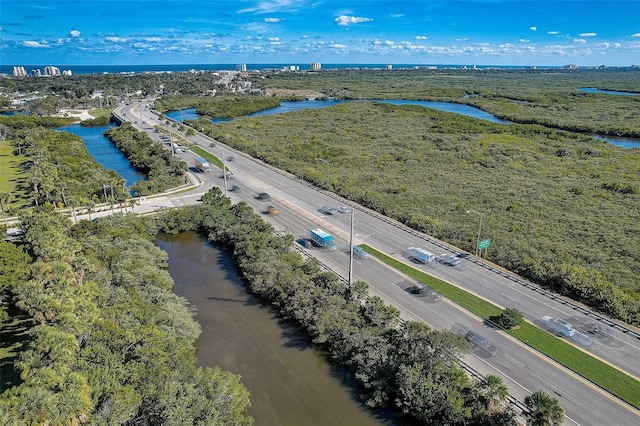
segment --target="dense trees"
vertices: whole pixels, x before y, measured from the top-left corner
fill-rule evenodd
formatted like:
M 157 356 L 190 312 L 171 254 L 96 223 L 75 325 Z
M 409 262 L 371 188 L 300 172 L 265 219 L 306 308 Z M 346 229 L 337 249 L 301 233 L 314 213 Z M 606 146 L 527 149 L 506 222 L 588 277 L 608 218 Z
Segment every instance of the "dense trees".
M 164 96 L 160 100 L 156 101 L 154 106 L 157 111 L 163 112 L 185 108 L 196 108 L 196 112 L 201 115 L 216 118 L 229 118 L 243 116 L 263 110 L 276 107 L 281 103 L 279 99 L 260 96 L 225 95 L 221 97 L 195 97 L 173 96 Z
M 470 208 L 484 212 L 483 237 L 491 239 L 489 259 L 533 280 L 629 323 L 638 324 L 640 320 L 640 281 L 636 278 L 640 263 L 637 233 L 639 194 L 636 176 L 640 174 L 638 150 L 626 150 L 588 137 L 561 132 L 536 125 L 502 125 L 418 106 L 401 106 L 371 102 L 347 102 L 328 108 L 253 118 L 239 118 L 230 123 L 218 123 L 210 130 L 216 138 L 236 148 L 253 153 L 254 141 L 244 135 L 248 132 L 260 139 L 260 157 L 276 166 L 429 234 L 472 252 L 478 225 L 464 213 Z M 327 164 L 318 162 L 317 158 L 327 159 L 331 174 L 326 173 Z
M 11 288 L 16 305 L 30 315 L 35 325 L 31 328 L 29 344 L 15 364 L 20 373 L 20 382 L 0 396 L 0 423 L 10 425 L 35 424 L 123 424 L 245 425 L 253 422 L 244 412 L 249 403 L 247 391 L 241 385 L 237 376 L 216 368 L 196 368 L 193 344 L 201 332 L 185 300 L 172 293 L 173 282 L 166 271 L 166 255 L 151 242 L 156 228 L 151 221 L 130 216 L 117 215 L 94 222 L 84 221 L 74 227 L 67 217 L 42 211 L 22 217 L 27 246 L 35 261 L 21 272 L 17 269 L 28 259 L 1 243 L 0 248 L 17 261 L 13 269 L 4 271 L 14 275 Z
M 148 179 L 136 182 L 132 187 L 135 194 L 141 196 L 161 192 L 167 189 L 181 185 L 185 182 L 184 175 L 188 169 L 185 162 L 174 156 L 160 144 L 154 143 L 148 135 L 138 131 L 129 123 L 124 123 L 120 126 L 106 130 L 105 135 L 126 155 L 133 166 L 147 175 Z
M 252 77 L 253 85 L 267 91 L 273 91 L 277 88 L 295 89 L 320 92 L 340 99 L 407 99 L 454 102 L 472 105 L 487 111 L 501 118 L 524 124 L 538 124 L 554 128 L 574 131 L 640 137 L 640 123 L 637 119 L 640 107 L 640 96 L 616 96 L 584 92 L 579 89 L 586 87 L 640 93 L 639 69 L 571 70 L 534 70 L 398 69 L 394 70 L 327 70 L 310 76 L 305 73 L 268 73 Z
M 162 230 L 168 232 L 197 228 L 215 244 L 224 246 L 231 251 L 250 290 L 266 300 L 279 310 L 284 317 L 295 322 L 313 342 L 326 349 L 331 358 L 352 372 L 359 385 L 362 400 L 370 407 L 395 410 L 404 416 L 424 424 L 460 424 L 473 425 L 494 424 L 515 425 L 515 413 L 505 406 L 506 389 L 499 378 L 491 376 L 483 380 L 471 379 L 458 365 L 457 360 L 471 348 L 462 335 L 432 329 L 424 324 L 412 322 L 401 322 L 397 309 L 386 305 L 378 297 L 362 298 L 363 283 L 358 283 L 355 289 L 348 289 L 333 273 L 322 271 L 314 260 L 306 260 L 291 250 L 292 238 L 282 238 L 273 234 L 272 227 L 264 222 L 243 203 L 232 205 L 214 202 L 218 197 L 213 193 L 209 204 L 167 212 L 160 220 Z

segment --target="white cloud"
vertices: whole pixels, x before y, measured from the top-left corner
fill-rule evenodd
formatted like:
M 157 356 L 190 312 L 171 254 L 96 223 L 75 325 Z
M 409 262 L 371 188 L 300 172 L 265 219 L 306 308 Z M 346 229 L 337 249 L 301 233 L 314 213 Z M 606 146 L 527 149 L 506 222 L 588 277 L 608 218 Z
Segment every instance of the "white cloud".
M 391 14 L 390 17 L 395 18 L 399 18 L 405 16 L 405 14 Z
M 599 45 L 605 48 L 611 47 L 610 46 L 610 44 L 606 42 L 602 43 Z
M 537 28 L 536 26 L 532 26 L 531 28 L 530 26 L 530 30 L 535 32 L 536 30 L 537 32 Z
M 374 19 L 363 17 L 350 16 L 342 15 L 336 18 L 335 17 L 335 22 L 339 25 L 347 26 L 347 25 L 360 23 L 365 22 L 371 21 Z
M 612 45 L 616 48 L 622 47 L 621 46 L 621 44 L 619 43 L 615 43 Z
M 582 39 L 574 39 L 573 42 L 575 43 L 579 43 L 581 44 L 586 43 L 586 40 Z
M 278 23 L 282 21 L 282 19 L 281 18 L 269 17 L 267 18 L 265 18 L 264 21 L 266 23 Z
M 346 49 L 347 47 L 346 45 L 337 43 L 333 43 L 329 46 L 332 48 L 342 49 Z
M 556 35 L 560 33 L 559 31 L 548 31 L 547 34 L 552 35 Z
M 427 38 L 427 36 L 416 36 L 415 39 L 418 40 L 426 40 Z
M 267 38 L 268 41 L 275 42 L 279 42 L 280 40 L 280 38 L 278 37 L 271 37 Z
M 115 43 L 122 43 L 127 41 L 127 39 L 118 37 L 110 36 L 111 37 L 106 37 L 106 40 Z
M 81 33 L 80 31 L 76 30 L 71 30 L 69 34 L 70 37 L 76 38 L 80 37 Z
M 159 42 L 162 40 L 158 37 L 148 37 L 144 39 L 144 40 L 148 42 Z
M 640 37 L 640 33 L 634 33 L 636 34 L 632 34 L 631 37 Z
M 299 0 L 273 0 L 271 1 L 260 1 L 257 6 L 243 9 L 239 10 L 239 13 L 246 13 L 250 12 L 263 13 L 268 13 L 285 9 L 291 10 L 295 10 L 300 7 L 304 4 Z
M 43 43 L 35 41 L 23 41 L 23 46 L 27 47 L 36 48 L 47 48 L 50 46 L 45 42 Z
M 531 41 L 527 39 L 519 39 L 519 42 L 524 43 L 528 43 Z
M 593 37 L 597 35 L 597 33 L 593 32 L 590 32 L 586 33 L 582 33 L 578 35 L 581 37 Z

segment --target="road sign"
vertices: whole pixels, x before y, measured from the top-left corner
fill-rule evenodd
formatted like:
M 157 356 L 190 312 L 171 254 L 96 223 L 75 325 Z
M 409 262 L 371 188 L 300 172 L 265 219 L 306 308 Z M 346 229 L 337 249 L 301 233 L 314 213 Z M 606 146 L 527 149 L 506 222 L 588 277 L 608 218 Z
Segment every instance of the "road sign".
M 491 239 L 487 239 L 485 240 L 480 241 L 478 245 L 478 249 L 481 250 L 486 248 L 490 246 Z

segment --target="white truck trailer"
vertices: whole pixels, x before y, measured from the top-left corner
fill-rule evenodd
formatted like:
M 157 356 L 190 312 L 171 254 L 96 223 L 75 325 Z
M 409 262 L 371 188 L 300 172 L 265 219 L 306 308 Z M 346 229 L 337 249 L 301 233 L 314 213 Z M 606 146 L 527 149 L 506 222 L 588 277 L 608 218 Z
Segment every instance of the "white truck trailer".
M 207 173 L 211 172 L 211 166 L 209 162 L 203 158 L 198 156 L 195 160 L 195 166 L 200 172 Z
M 434 260 L 435 256 L 430 252 L 426 250 L 421 248 L 409 247 L 408 252 L 408 256 L 412 261 L 425 264 Z

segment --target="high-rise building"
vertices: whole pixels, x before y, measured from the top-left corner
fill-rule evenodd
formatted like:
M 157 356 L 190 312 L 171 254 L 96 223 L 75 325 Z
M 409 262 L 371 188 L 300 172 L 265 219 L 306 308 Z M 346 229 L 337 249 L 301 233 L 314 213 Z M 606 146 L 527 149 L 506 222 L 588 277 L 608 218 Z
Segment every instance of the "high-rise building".
M 72 71 L 70 70 L 63 70 L 62 73 L 63 76 L 70 76 L 72 75 Z
M 239 64 L 235 66 L 236 71 L 244 72 L 248 71 L 247 70 L 246 64 Z
M 22 66 L 14 66 L 13 69 L 13 76 L 18 77 L 22 77 L 26 76 L 26 71 L 24 67 Z
M 312 71 L 319 71 L 321 68 L 321 63 L 317 62 L 313 62 L 310 67 Z
M 40 69 L 32 69 L 31 72 L 31 76 L 35 77 L 39 77 L 41 76 L 41 72 Z
M 61 75 L 60 70 L 58 67 L 52 66 L 46 66 L 44 70 L 44 74 L 48 76 L 59 76 Z

